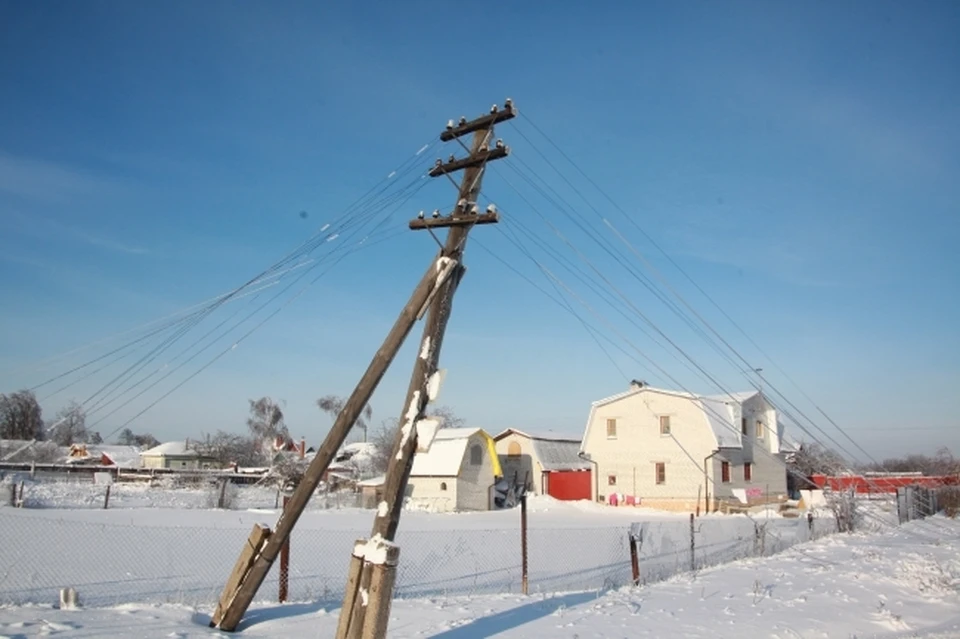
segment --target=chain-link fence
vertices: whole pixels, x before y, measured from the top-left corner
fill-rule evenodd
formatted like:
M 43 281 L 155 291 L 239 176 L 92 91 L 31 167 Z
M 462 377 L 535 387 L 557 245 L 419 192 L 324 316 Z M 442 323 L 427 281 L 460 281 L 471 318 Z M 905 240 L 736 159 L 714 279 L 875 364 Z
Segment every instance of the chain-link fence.
M 960 487 L 954 486 L 944 486 L 933 488 L 916 485 L 897 488 L 897 512 L 900 523 L 921 519 L 932 516 L 943 510 L 948 516 L 956 517 L 960 509 Z
M 836 523 L 831 519 L 811 517 L 795 519 L 776 518 L 720 517 L 691 518 L 686 521 L 650 521 L 633 524 L 630 531 L 638 559 L 638 577 L 640 582 L 647 583 L 662 580 L 683 572 L 694 571 L 750 557 L 771 556 L 796 544 L 806 542 L 836 532 Z
M 4 507 L 0 522 L 0 604 L 53 603 L 61 587 L 75 587 L 85 605 L 96 607 L 131 602 L 213 606 L 252 526 L 252 518 L 218 519 L 216 525 L 190 526 L 183 511 L 156 509 L 116 512 L 109 523 L 96 521 L 99 512 Z M 836 529 L 832 520 L 774 519 L 753 521 L 745 517 L 708 516 L 690 521 L 671 519 L 589 528 L 529 528 L 528 584 L 531 593 L 615 588 L 632 582 L 630 538 L 636 539 L 641 582 L 660 580 L 679 573 L 750 556 L 768 555 Z M 401 526 L 397 541 L 402 551 L 394 594 L 405 598 L 521 592 L 520 528 L 415 530 Z M 288 601 L 318 601 L 337 606 L 342 599 L 350 553 L 361 531 L 342 527 L 318 528 L 316 520 L 294 531 L 290 541 Z M 258 593 L 258 600 L 277 601 L 279 560 Z

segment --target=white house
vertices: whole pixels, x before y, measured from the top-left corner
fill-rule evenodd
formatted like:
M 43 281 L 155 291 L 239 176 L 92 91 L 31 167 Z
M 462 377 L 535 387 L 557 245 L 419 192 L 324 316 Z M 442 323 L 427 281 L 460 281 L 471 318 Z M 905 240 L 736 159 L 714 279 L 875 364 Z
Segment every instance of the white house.
M 528 482 L 530 492 L 537 495 L 548 494 L 560 500 L 592 499 L 591 464 L 579 456 L 582 440 L 550 434 L 533 434 L 510 428 L 493 437 L 505 478 L 510 484 Z
M 174 441 L 161 444 L 140 453 L 142 467 L 149 468 L 183 470 L 213 469 L 218 467 L 216 460 L 202 455 L 195 450 L 187 447 L 187 441 Z
M 595 493 L 601 501 L 638 501 L 645 506 L 671 510 L 692 511 L 701 505 L 709 511 L 716 510 L 721 502 L 753 502 L 779 500 L 786 495 L 786 471 L 780 448 L 783 432 L 774 408 L 760 391 L 720 396 L 704 396 L 653 388 L 635 380 L 628 391 L 592 403 L 580 450 L 596 467 Z
M 496 452 L 494 441 L 484 430 L 477 428 L 439 429 L 428 451 L 415 453 L 407 488 L 408 505 L 415 507 L 422 507 L 441 512 L 451 511 L 488 510 L 492 508 L 494 484 L 503 475 Z

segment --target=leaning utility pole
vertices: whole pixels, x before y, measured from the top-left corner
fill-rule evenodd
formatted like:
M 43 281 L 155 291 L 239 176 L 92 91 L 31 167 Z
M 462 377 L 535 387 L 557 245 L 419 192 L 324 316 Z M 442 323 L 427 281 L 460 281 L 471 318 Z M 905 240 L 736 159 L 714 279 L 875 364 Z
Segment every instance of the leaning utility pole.
M 450 216 L 413 220 L 410 229 L 450 228 L 446 245 L 428 268 L 353 392 L 337 417 L 330 431 L 286 504 L 274 530 L 255 524 L 226 583 L 209 625 L 229 632 L 236 629 L 326 471 L 415 323 L 430 311 L 406 406 L 410 407 L 402 419 L 404 435 L 395 442 L 387 483 L 401 491 L 399 500 L 390 499 L 382 539 L 392 539 L 395 533 L 410 466 L 417 439 L 414 424 L 421 419 L 428 400 L 428 380 L 435 372 L 445 325 L 448 317 L 453 293 L 464 271 L 460 262 L 467 234 L 472 225 L 498 222 L 496 210 L 480 214 L 475 205 L 485 162 L 505 157 L 509 151 L 499 141 L 490 149 L 494 123 L 513 118 L 516 112 L 508 99 L 502 112 L 495 105 L 490 114 L 469 122 L 462 118 L 458 126 L 450 125 L 440 137 L 445 142 L 475 132 L 473 148 L 469 156 L 460 160 L 440 161 L 428 172 L 433 178 L 461 170 L 466 170 L 457 206 Z M 388 612 L 392 582 L 386 583 L 381 579 L 392 579 L 393 572 L 387 571 L 379 574 L 370 592 L 385 592 Z M 394 547 L 383 551 L 381 566 L 395 566 L 398 550 Z M 363 637 L 383 637 L 387 620 L 373 615 L 369 619 L 385 628 L 377 634 L 364 633 Z M 380 556 L 372 551 L 365 554 L 370 560 Z M 361 609 L 360 625 L 355 625 L 358 634 L 363 622 Z M 372 572 L 366 571 L 368 581 Z
M 449 228 L 440 256 L 455 264 L 453 274 L 442 283 L 430 307 L 419 350 L 403 407 L 386 475 L 383 500 L 378 506 L 370 540 L 358 540 L 351 559 L 347 586 L 336 635 L 337 639 L 382 639 L 386 633 L 399 548 L 392 543 L 395 537 L 414 455 L 418 448 L 418 425 L 424 422 L 426 408 L 438 388 L 438 364 L 445 329 L 451 313 L 453 298 L 464 272 L 462 257 L 469 232 L 474 225 L 497 223 L 500 217 L 493 206 L 480 213 L 478 202 L 483 174 L 487 163 L 507 156 L 510 150 L 499 140 L 493 138 L 495 124 L 515 117 L 517 112 L 511 100 L 507 99 L 501 111 L 495 104 L 489 114 L 468 122 L 463 117 L 456 127 L 451 121 L 440 137 L 446 142 L 474 133 L 468 156 L 457 160 L 452 154 L 446 163 L 439 160 L 429 174 L 433 177 L 447 176 L 456 171 L 464 170 L 456 205 L 448 216 L 441 216 L 437 210 L 431 219 L 422 215 L 408 224 L 413 230 Z

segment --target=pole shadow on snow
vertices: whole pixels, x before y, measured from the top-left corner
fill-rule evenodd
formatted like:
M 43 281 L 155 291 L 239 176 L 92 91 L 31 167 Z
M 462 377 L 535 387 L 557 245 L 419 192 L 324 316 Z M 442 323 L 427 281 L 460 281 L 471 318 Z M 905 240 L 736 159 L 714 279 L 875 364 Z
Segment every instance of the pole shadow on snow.
M 478 618 L 466 624 L 432 635 L 429 639 L 475 639 L 479 637 L 488 637 L 523 625 L 552 614 L 562 607 L 567 608 L 579 605 L 595 599 L 599 596 L 596 591 L 588 591 L 561 595 L 545 599 L 538 599 L 529 603 L 489 616 Z
M 291 603 L 279 604 L 268 607 L 250 607 L 238 626 L 236 631 L 241 631 L 255 625 L 265 622 L 280 619 L 305 615 L 314 615 L 324 609 L 329 609 L 329 605 L 319 602 L 309 602 L 305 603 Z M 197 612 L 193 614 L 192 619 L 195 624 L 208 627 L 211 619 L 209 614 Z

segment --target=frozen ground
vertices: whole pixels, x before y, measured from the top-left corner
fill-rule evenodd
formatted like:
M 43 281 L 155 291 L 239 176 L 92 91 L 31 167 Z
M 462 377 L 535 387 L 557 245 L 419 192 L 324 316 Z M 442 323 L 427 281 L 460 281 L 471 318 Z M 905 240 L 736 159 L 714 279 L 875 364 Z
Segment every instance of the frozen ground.
M 485 637 L 551 637 L 584 639 L 598 637 L 775 637 L 779 638 L 960 637 L 960 522 L 938 517 L 877 533 L 835 535 L 794 547 L 776 556 L 743 560 L 639 587 L 545 595 L 436 596 L 395 601 L 388 636 L 398 638 L 471 639 Z M 0 635 L 7 637 L 94 637 L 106 639 L 134 636 L 147 638 L 246 637 L 261 639 L 298 636 L 333 637 L 338 614 L 336 604 L 298 603 L 282 605 L 259 604 L 252 609 L 238 634 L 221 633 L 206 627 L 210 607 L 129 604 L 110 608 L 69 611 L 46 606 L 0 607 Z

